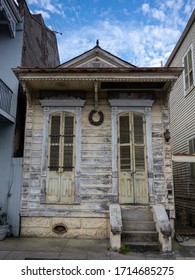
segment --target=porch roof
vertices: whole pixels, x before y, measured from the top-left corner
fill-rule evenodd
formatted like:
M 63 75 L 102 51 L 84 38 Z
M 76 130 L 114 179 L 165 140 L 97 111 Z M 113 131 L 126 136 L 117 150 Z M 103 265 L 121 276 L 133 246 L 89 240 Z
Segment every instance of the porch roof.
M 184 68 L 172 68 L 168 67 L 148 68 L 119 67 L 115 68 L 66 68 L 25 68 L 20 67 L 12 69 L 13 71 L 23 86 L 29 89 L 29 91 L 44 90 L 84 90 L 88 91 L 94 89 L 94 82 L 99 83 L 99 90 L 126 90 L 141 91 L 166 92 L 182 72 Z

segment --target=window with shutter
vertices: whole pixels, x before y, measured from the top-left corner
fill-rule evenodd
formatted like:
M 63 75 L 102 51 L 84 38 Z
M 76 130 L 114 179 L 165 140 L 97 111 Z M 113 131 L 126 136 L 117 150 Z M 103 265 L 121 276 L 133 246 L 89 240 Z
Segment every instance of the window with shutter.
M 189 93 L 194 86 L 194 77 L 193 62 L 192 47 L 190 47 L 183 59 L 184 71 L 184 78 L 185 90 L 185 94 Z

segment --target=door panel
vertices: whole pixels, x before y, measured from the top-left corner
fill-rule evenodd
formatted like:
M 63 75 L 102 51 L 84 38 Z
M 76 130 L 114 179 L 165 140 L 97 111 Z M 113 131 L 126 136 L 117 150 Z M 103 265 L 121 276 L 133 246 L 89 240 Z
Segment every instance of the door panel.
M 73 185 L 74 180 L 72 172 L 63 172 L 61 178 L 61 201 L 65 203 L 73 203 L 74 201 L 74 183 Z
M 47 202 L 53 203 L 54 202 L 60 202 L 60 183 L 59 176 L 56 172 L 52 172 L 52 174 L 51 172 L 49 177 L 48 175 L 47 182 L 47 187 L 46 192 Z
M 147 181 L 146 154 L 145 131 L 145 123 L 143 115 L 130 112 L 119 116 L 119 129 L 118 127 L 119 135 L 118 143 L 119 169 L 119 203 L 148 203 Z
M 134 193 L 132 181 L 130 172 L 121 172 L 121 175 L 119 179 L 120 180 L 119 195 L 119 202 L 122 203 L 134 203 Z
M 46 194 L 47 202 L 59 202 L 70 203 L 74 202 L 74 145 L 75 141 L 74 132 L 75 127 L 74 122 L 74 117 L 71 115 L 63 112 L 51 116 L 50 120 L 49 133 L 48 158 L 48 167 L 46 189 Z

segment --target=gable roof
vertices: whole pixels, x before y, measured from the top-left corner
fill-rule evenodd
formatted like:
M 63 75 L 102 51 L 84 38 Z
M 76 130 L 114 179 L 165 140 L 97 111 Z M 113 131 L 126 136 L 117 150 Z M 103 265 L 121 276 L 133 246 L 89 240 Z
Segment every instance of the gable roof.
M 131 67 L 135 68 L 136 66 L 123 60 L 103 49 L 99 46 L 99 42 L 97 39 L 96 45 L 95 47 L 72 59 L 58 66 L 60 68 L 117 68 L 122 67 L 124 68 L 129 67 L 127 68 Z
M 194 9 L 192 14 L 186 26 L 177 43 L 174 48 L 165 65 L 165 67 L 169 67 L 170 64 L 177 52 L 185 38 L 189 31 L 191 27 L 195 20 L 195 9 Z

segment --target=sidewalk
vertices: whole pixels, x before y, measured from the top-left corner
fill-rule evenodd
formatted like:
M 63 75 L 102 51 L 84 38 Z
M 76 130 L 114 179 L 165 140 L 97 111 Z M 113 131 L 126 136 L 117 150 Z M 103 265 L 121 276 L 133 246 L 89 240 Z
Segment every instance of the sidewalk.
M 169 253 L 147 252 L 142 253 L 130 252 L 124 255 L 110 250 L 109 240 L 74 239 L 41 238 L 7 238 L 0 242 L 0 260 L 70 260 L 138 260 L 195 260 L 195 239 L 190 239 L 182 243 L 173 242 L 173 252 Z

